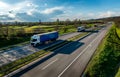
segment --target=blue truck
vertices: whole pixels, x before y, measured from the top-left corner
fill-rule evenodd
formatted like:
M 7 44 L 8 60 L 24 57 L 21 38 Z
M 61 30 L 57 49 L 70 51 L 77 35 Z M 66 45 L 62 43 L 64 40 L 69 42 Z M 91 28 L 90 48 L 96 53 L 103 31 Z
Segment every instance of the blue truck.
M 32 46 L 37 46 L 41 44 L 43 44 L 48 41 L 52 41 L 56 40 L 59 36 L 59 33 L 57 31 L 53 31 L 53 32 L 44 33 L 40 34 L 36 34 L 31 37 L 31 41 L 30 41 Z

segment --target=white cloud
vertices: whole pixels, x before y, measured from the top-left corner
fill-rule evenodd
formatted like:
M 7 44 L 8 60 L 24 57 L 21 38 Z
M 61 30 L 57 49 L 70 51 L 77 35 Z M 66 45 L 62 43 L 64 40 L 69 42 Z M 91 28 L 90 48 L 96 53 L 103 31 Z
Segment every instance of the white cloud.
M 93 13 L 88 13 L 88 16 L 93 17 L 91 16 L 95 16 L 95 14 Z
M 4 6 L 0 6 L 0 14 L 0 21 L 39 21 L 37 20 L 42 19 L 42 21 L 52 21 L 51 18 L 57 15 L 62 14 L 63 14 L 64 10 L 63 12 L 63 8 L 62 6 L 58 7 L 49 8 L 44 10 L 41 12 L 40 8 L 41 7 L 31 2 L 26 0 L 27 1 L 18 2 L 20 3 L 10 4 L 0 1 L 0 4 Z M 47 4 L 44 5 L 47 6 Z M 3 8 L 5 9 L 1 9 L 1 8 Z M 50 14 L 48 15 L 45 14 Z
M 10 7 L 10 5 L 1 1 L 0 2 L 0 8 L 1 14 L 3 14 L 7 12 L 8 12 L 8 10 Z
M 40 12 L 36 9 L 31 9 L 26 12 L 28 16 L 29 15 L 32 16 L 34 12 Z
M 1 4 L 0 9 L 1 13 L 0 14 L 9 14 L 9 10 L 10 12 L 12 9 L 13 13 L 21 13 L 19 12 L 23 13 L 21 12 L 27 12 L 32 10 L 32 12 L 35 8 L 39 7 L 38 6 L 29 1 L 26 1 L 20 2 L 16 4 L 10 4 L 0 1 L 0 6 Z M 30 13 L 31 12 L 27 13 L 30 14 Z M 10 16 L 12 15 L 11 13 Z
M 42 11 L 41 13 L 46 14 L 50 14 L 57 10 L 63 10 L 64 7 L 60 7 L 62 6 L 58 7 L 48 8 Z
M 89 19 L 93 19 L 102 18 L 114 16 L 120 16 L 120 12 L 116 11 L 107 11 L 103 12 L 89 13 L 84 13 L 80 12 L 82 13 L 77 13 L 75 14 L 71 12 L 67 11 L 67 12 L 64 13 L 66 14 L 59 15 L 55 17 L 54 17 L 50 19 L 56 20 L 58 18 L 61 20 L 71 19 L 69 20 L 79 19 L 84 20 Z
M 102 18 L 104 17 L 119 16 L 120 14 L 120 12 L 118 11 L 110 11 L 98 12 L 88 13 L 90 12 L 85 13 L 78 11 L 72 11 L 77 8 L 70 6 L 64 7 L 66 6 L 58 6 L 50 8 L 47 7 L 49 7 L 47 3 L 45 3 L 41 5 L 37 5 L 32 2 L 30 1 L 32 0 L 22 0 L 21 2 L 12 4 L 4 2 L 4 0 L 1 1 L 1 0 L 0 1 L 0 21 L 16 21 L 16 20 L 20 21 L 24 20 L 23 21 L 25 20 L 28 21 L 26 20 L 31 21 L 38 21 L 40 19 L 44 21 L 48 21 L 55 20 L 58 18 L 61 20 L 65 20 L 68 19 L 73 20 L 77 18 L 78 19 L 83 19 L 81 20 L 88 19 Z M 44 9 L 46 10 L 41 10 Z
M 109 17 L 119 15 L 115 12 L 111 11 L 109 11 L 105 12 L 99 13 L 98 18 Z
M 27 13 L 27 14 L 32 16 L 33 15 L 33 12 L 39 11 L 35 9 L 39 6 L 35 4 L 32 3 L 31 1 L 27 1 L 28 0 L 22 1 L 23 2 L 15 3 L 15 4 L 8 4 L 9 3 L 3 2 L 3 1 L 0 1 L 0 15 L 1 15 L 1 17 L 2 17 L 2 14 L 4 16 L 5 15 L 5 16 L 8 16 L 8 17 L 13 18 L 16 20 L 16 19 L 19 20 L 17 17 L 16 17 L 17 13 Z M 0 21 L 2 21 L 1 19 Z M 3 17 L 4 18 L 4 17 Z M 2 19 L 2 18 L 1 18 Z M 11 20 L 10 20 L 11 21 Z
M 71 13 L 67 13 L 66 11 L 66 13 L 59 15 L 58 15 L 55 17 L 50 18 L 54 20 L 58 19 L 63 20 L 63 21 L 67 19 L 73 20 L 78 19 L 82 19 L 80 18 L 84 15 L 82 13 L 74 14 L 74 15 Z
M 9 17 L 14 18 L 17 16 L 14 14 L 8 14 Z

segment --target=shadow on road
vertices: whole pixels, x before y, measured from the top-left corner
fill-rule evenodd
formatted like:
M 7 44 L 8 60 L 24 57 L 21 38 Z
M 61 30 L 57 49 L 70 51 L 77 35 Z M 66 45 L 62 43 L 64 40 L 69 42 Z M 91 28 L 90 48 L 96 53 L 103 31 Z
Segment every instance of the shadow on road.
M 84 31 L 80 31 L 82 32 L 86 32 L 97 33 L 100 31 L 98 30 L 86 30 Z
M 79 42 L 79 41 L 92 34 L 91 32 L 90 34 L 89 34 L 86 36 L 76 41 L 72 41 L 69 45 L 64 46 L 63 48 L 58 50 L 52 51 L 50 52 L 54 52 L 53 53 L 43 58 L 39 61 L 30 66 L 25 69 L 24 69 L 12 76 L 10 77 L 19 77 L 23 75 L 25 73 L 29 71 L 34 68 L 40 64 L 41 64 L 46 61 L 53 57 L 54 56 L 58 54 L 68 54 L 68 55 L 72 53 L 77 49 L 83 45 L 85 44 L 83 42 Z M 61 41 L 63 40 L 59 40 L 57 41 Z M 38 48 L 40 48 L 39 46 Z

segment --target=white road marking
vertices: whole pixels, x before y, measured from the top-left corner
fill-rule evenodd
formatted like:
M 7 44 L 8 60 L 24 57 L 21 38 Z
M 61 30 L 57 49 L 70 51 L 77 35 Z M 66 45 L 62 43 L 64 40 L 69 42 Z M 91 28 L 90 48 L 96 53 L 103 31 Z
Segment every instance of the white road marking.
M 93 45 L 89 44 L 90 47 Z
M 87 37 L 90 39 L 92 36 Z
M 58 76 L 59 77 L 61 77 L 64 72 L 77 60 L 86 50 L 91 46 L 89 45 L 93 45 L 91 44 L 99 38 L 97 37 L 99 37 L 103 34 L 101 32 L 101 34 L 94 39 L 82 52 L 69 64 Z
M 45 69 L 58 60 L 59 59 L 56 59 L 50 63 L 41 69 L 44 70 Z

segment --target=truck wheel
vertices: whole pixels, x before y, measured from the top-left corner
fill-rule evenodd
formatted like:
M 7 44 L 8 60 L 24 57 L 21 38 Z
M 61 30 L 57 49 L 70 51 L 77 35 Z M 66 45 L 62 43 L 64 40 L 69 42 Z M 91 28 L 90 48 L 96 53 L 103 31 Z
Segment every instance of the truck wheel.
M 54 39 L 55 42 L 57 39 Z
M 45 42 L 41 42 L 41 45 L 45 44 Z
M 39 42 L 38 44 L 37 42 L 36 47 L 39 46 Z

